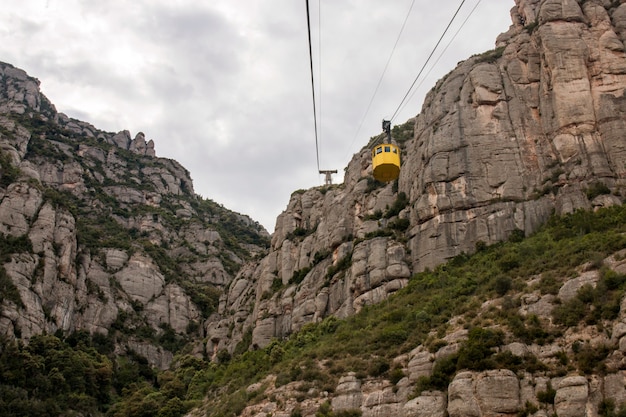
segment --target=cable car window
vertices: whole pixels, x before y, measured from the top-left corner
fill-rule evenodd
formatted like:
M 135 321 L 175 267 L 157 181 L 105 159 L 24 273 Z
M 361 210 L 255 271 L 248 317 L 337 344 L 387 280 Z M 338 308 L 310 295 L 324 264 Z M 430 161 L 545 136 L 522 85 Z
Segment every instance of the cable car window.
M 378 154 L 382 152 L 382 147 L 380 147 L 376 149 L 376 154 Z
M 385 146 L 385 152 L 388 153 L 392 150 L 391 149 L 389 146 Z
M 394 151 L 392 152 L 397 154 L 397 148 L 394 148 L 393 150 Z

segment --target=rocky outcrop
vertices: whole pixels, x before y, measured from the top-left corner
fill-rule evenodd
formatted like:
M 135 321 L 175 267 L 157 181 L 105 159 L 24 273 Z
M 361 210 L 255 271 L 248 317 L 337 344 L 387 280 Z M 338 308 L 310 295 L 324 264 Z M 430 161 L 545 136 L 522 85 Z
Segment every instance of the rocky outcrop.
M 515 414 L 520 408 L 520 388 L 517 376 L 511 370 L 495 370 L 482 373 L 464 372 L 458 373 L 448 388 L 448 412 L 451 417 L 492 415 Z
M 154 143 L 139 132 L 133 140 L 127 130 L 113 135 L 58 112 L 39 90 L 39 82 L 11 65 L 0 63 L 0 251 L 2 255 L 2 288 L 11 290 L 12 297 L 0 296 L 0 335 L 27 341 L 35 334 L 83 331 L 105 335 L 115 342 L 119 352 L 130 350 L 145 357 L 155 366 L 166 369 L 174 356 L 158 344 L 161 334 L 189 341 L 203 336 L 201 323 L 216 309 L 220 292 L 230 283 L 241 264 L 250 257 L 263 252 L 268 241 L 267 232 L 254 221 L 195 195 L 189 172 L 174 160 L 155 158 Z M 232 231 L 241 230 L 245 238 Z
M 338 378 L 335 386 L 328 392 L 319 392 L 312 388 L 303 396 L 299 381 L 278 386 L 273 375 L 247 389 L 263 399 L 247 406 L 240 415 L 247 417 L 261 415 L 262 410 L 270 410 L 275 415 L 289 416 L 299 412 L 304 416 L 313 416 L 325 407 L 336 413 L 359 414 L 366 417 L 393 416 L 411 417 L 434 416 L 466 417 L 507 416 L 526 415 L 530 416 L 593 417 L 614 413 L 613 408 L 622 409 L 626 399 L 626 348 L 626 298 L 622 297 L 619 315 L 615 321 L 606 321 L 600 327 L 582 322 L 565 332 L 552 325 L 552 309 L 566 302 L 553 296 L 552 300 L 538 299 L 547 306 L 547 313 L 536 315 L 547 331 L 559 329 L 549 342 L 539 344 L 516 341 L 496 347 L 493 353 L 502 354 L 506 352 L 521 362 L 533 357 L 544 365 L 534 371 L 528 368 L 515 370 L 505 369 L 472 370 L 462 369 L 448 375 L 452 377 L 444 390 L 423 391 L 419 388 L 424 379 L 434 375 L 434 363 L 452 358 L 469 339 L 469 332 L 462 324 L 468 315 L 450 318 L 444 337 L 433 328 L 430 337 L 441 337 L 440 348 L 421 344 L 412 351 L 390 359 L 404 376 L 393 382 L 387 378 L 347 372 Z M 567 294 L 574 287 L 582 288 L 582 282 L 598 274 L 598 264 L 604 270 L 623 271 L 626 264 L 626 250 L 622 250 L 594 265 L 581 265 L 574 277 L 559 277 L 560 287 L 556 290 L 560 294 Z M 533 286 L 532 280 L 523 292 L 510 293 L 505 297 L 487 301 L 471 316 L 507 334 L 503 340 L 516 338 L 505 325 L 491 322 L 488 318 L 512 299 L 532 299 L 530 292 Z M 576 356 L 584 342 L 588 345 L 588 352 L 605 349 L 601 367 L 597 362 L 592 364 L 599 372 L 583 372 L 574 365 L 580 363 Z M 527 314 L 528 305 L 523 303 L 516 310 L 522 317 Z M 319 365 L 333 362 L 334 358 L 319 358 Z M 293 402 L 298 396 L 306 398 L 301 402 Z
M 207 324 L 208 343 L 207 352 L 230 348 L 240 340 L 242 336 L 226 337 L 234 319 L 240 332 L 252 328 L 252 344 L 264 348 L 274 337 L 283 337 L 299 329 L 307 323 L 319 321 L 330 314 L 340 317 L 346 317 L 358 311 L 364 306 L 379 302 L 406 285 L 410 272 L 405 247 L 391 239 L 383 237 L 356 242 L 349 241 L 341 243 L 340 234 L 331 253 L 325 248 L 327 243 L 315 241 L 316 234 L 312 234 L 301 242 L 285 241 L 279 250 L 273 251 L 254 268 L 244 269 L 232 285 L 229 292 L 222 297 L 219 313 L 225 317 L 229 311 L 234 314 L 221 320 L 210 320 Z M 318 228 L 325 227 L 323 219 Z M 332 190 L 326 194 L 334 195 Z
M 619 117 L 624 87 L 624 48 L 609 47 L 605 39 L 618 39 L 609 13 L 617 13 L 617 9 L 607 8 L 597 2 L 585 2 L 582 6 L 575 2 L 520 2 L 512 15 L 519 19 L 509 31 L 498 39 L 496 51 L 464 61 L 431 91 L 416 122 L 415 146 L 409 146 L 398 189 L 408 189 L 415 209 L 411 211 L 412 226 L 409 246 L 414 255 L 413 264 L 417 269 L 434 266 L 442 260 L 463 251 L 470 251 L 477 240 L 490 243 L 504 239 L 513 228 L 533 232 L 553 208 L 559 214 L 591 206 L 584 193 L 594 182 L 599 181 L 616 191 L 623 187 L 624 169 L 623 141 L 617 136 L 625 120 Z

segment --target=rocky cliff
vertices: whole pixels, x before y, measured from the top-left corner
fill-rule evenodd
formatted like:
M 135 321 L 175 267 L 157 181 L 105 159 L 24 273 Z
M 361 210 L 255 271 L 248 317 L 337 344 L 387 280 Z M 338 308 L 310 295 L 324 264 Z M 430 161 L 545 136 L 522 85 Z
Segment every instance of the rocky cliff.
M 294 191 L 286 209 L 279 217 L 266 254 L 264 231 L 249 219 L 194 196 L 190 176 L 177 162 L 154 157 L 154 144 L 137 135 L 107 133 L 58 113 L 39 92 L 37 81 L 9 65 L 2 64 L 0 213 L 2 310 L 0 328 L 5 335 L 26 339 L 37 333 L 80 330 L 115 335 L 117 347 L 146 356 L 154 366 L 168 366 L 175 343 L 202 339 L 190 352 L 214 363 L 186 359 L 193 367 L 178 362 L 181 377 L 170 374 L 160 382 L 179 382 L 195 393 L 176 393 L 178 400 L 211 392 L 203 407 L 189 415 L 298 416 L 468 416 L 555 415 L 561 417 L 615 415 L 615 407 L 626 401 L 626 305 L 624 298 L 626 270 L 623 231 L 610 236 L 610 249 L 585 247 L 586 261 L 561 270 L 555 265 L 522 276 L 522 253 L 550 247 L 544 241 L 505 252 L 488 252 L 496 275 L 485 277 L 482 270 L 458 278 L 468 287 L 457 287 L 439 266 L 450 259 L 463 264 L 468 253 L 487 251 L 495 243 L 530 236 L 552 216 L 623 204 L 626 168 L 626 101 L 626 2 L 606 0 L 514 0 L 509 30 L 498 37 L 494 50 L 464 60 L 430 91 L 418 116 L 394 128 L 391 135 L 402 150 L 403 165 L 399 181 L 381 185 L 371 177 L 370 143 L 347 165 L 343 184 Z M 370 351 L 363 359 L 334 345 L 333 358 L 311 355 L 284 374 L 273 373 L 239 391 L 236 385 L 212 386 L 231 374 L 248 375 L 246 367 L 280 363 L 290 346 L 278 342 L 294 334 L 297 348 L 308 347 L 320 332 L 337 330 L 337 319 L 364 313 L 392 296 L 423 292 L 439 285 L 457 298 L 437 296 L 466 311 L 448 312 L 445 323 L 435 323 L 426 298 L 379 313 L 378 321 L 394 325 L 376 340 L 390 351 Z M 555 235 L 572 235 L 567 244 L 573 254 L 586 229 L 579 219 L 575 230 L 561 230 Z M 412 341 L 403 325 L 425 326 L 419 339 Z M 219 368 L 238 355 L 245 358 L 232 368 Z M 158 401 L 175 400 L 171 385 Z M 373 367 L 381 357 L 388 369 Z M 351 335 L 333 343 L 349 345 Z M 390 341 L 403 347 L 397 356 Z M 439 300 L 438 312 L 450 308 Z M 564 316 L 571 308 L 576 321 Z M 189 410 L 182 404 L 176 416 Z M 113 415 L 125 415 L 121 405 Z M 373 325 L 358 327 L 365 334 Z
M 257 222 L 195 195 L 189 172 L 175 161 L 156 157 L 154 143 L 140 132 L 132 139 L 128 131 L 109 133 L 59 113 L 39 89 L 39 82 L 13 66 L 1 63 L 0 69 L 0 233 L 2 244 L 0 334 L 25 340 L 36 334 L 83 331 L 115 337 L 119 347 L 141 353 L 158 367 L 167 367 L 173 353 L 158 342 L 165 335 L 181 342 L 202 339 L 202 321 L 216 309 L 219 296 L 230 283 L 242 263 L 264 251 L 270 236 Z
M 402 149 L 403 166 L 397 183 L 381 184 L 373 180 L 368 146 L 355 156 L 347 166 L 343 185 L 294 192 L 286 210 L 278 217 L 269 255 L 261 261 L 246 266 L 221 299 L 219 313 L 206 323 L 210 352 L 225 348 L 231 351 L 251 330 L 251 345 L 264 347 L 274 338 L 283 338 L 310 322 L 317 322 L 329 315 L 345 317 L 367 305 L 379 302 L 405 285 L 412 274 L 437 265 L 461 253 L 472 253 L 477 243 L 490 244 L 504 240 L 515 230 L 531 234 L 553 213 L 559 214 L 621 203 L 626 173 L 626 143 L 622 134 L 626 127 L 624 89 L 626 85 L 626 5 L 616 1 L 517 0 L 511 11 L 512 26 L 497 38 L 495 49 L 462 62 L 427 94 L 421 113 L 403 125 L 394 127 L 392 136 Z
M 626 172 L 625 110 L 626 64 L 626 2 L 605 0 L 516 0 L 511 12 L 512 26 L 497 39 L 495 49 L 462 62 L 432 89 L 415 119 L 394 128 L 393 135 L 402 149 L 403 168 L 397 184 L 377 184 L 371 177 L 369 149 L 365 147 L 347 166 L 343 185 L 294 192 L 286 210 L 279 216 L 268 257 L 243 269 L 221 300 L 218 321 L 208 321 L 209 347 L 232 349 L 232 342 L 244 339 L 261 348 L 331 314 L 342 318 L 380 301 L 407 285 L 411 274 L 433 268 L 451 258 L 520 234 L 531 235 L 550 215 L 621 204 Z M 511 372 L 507 370 L 458 372 L 444 391 L 426 391 L 416 397 L 411 394 L 421 378 L 431 378 L 435 362 L 449 356 L 468 335 L 451 319 L 442 349 L 430 350 L 420 344 L 409 354 L 394 358 L 408 377 L 396 383 L 345 374 L 331 393 L 308 393 L 313 399 L 289 403 L 297 395 L 298 385 L 281 387 L 271 377 L 248 390 L 269 386 L 265 393 L 276 401 L 262 401 L 259 406 L 248 406 L 242 415 L 313 415 L 330 402 L 333 410 L 367 416 L 481 416 L 534 415 L 583 416 L 612 415 L 612 407 L 626 401 L 622 361 L 623 313 L 625 307 L 622 299 L 620 319 L 608 324 L 605 334 L 593 328 L 572 328 L 550 345 L 531 345 L 515 342 L 501 348 L 519 358 L 531 354 L 548 361 L 577 352 L 579 338 L 599 350 L 608 345 L 612 363 L 608 374 L 582 375 Z M 557 296 L 531 292 L 518 294 L 521 300 L 520 314 L 550 323 L 555 305 L 572 299 L 585 283 L 596 286 L 599 271 L 582 268 L 573 280 L 564 277 Z M 622 253 L 599 263 L 623 272 Z M 227 326 L 240 331 L 241 339 L 224 337 Z M 484 303 L 484 309 L 500 304 Z M 536 408 L 542 401 L 550 406 Z

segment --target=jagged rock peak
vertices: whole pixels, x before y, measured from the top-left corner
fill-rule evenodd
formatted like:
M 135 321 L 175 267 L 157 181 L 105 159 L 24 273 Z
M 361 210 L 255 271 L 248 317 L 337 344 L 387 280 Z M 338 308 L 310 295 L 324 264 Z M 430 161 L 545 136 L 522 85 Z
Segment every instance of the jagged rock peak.
M 6 113 L 11 112 L 21 114 L 35 112 L 41 117 L 51 120 L 73 133 L 101 139 L 111 144 L 141 155 L 156 156 L 154 143 L 153 139 L 147 142 L 144 133 L 140 131 L 132 140 L 129 132 L 125 130 L 115 134 L 99 130 L 88 123 L 71 118 L 62 113 L 58 113 L 55 107 L 40 90 L 40 81 L 28 75 L 25 71 L 7 63 L 0 62 L 0 113 Z
M 219 297 L 246 261 L 265 252 L 270 236 L 258 222 L 195 194 L 189 172 L 175 160 L 155 157 L 153 141 L 147 141 L 140 131 L 133 140 L 127 130 L 113 135 L 58 112 L 39 90 L 39 82 L 14 66 L 0 63 L 0 251 L 3 261 L 0 268 L 0 336 L 27 341 L 35 335 L 79 332 L 98 333 L 107 337 L 121 352 L 131 350 L 145 355 L 153 366 L 168 368 L 175 348 L 157 343 L 163 334 L 182 343 L 203 337 L 202 322 L 218 308 Z

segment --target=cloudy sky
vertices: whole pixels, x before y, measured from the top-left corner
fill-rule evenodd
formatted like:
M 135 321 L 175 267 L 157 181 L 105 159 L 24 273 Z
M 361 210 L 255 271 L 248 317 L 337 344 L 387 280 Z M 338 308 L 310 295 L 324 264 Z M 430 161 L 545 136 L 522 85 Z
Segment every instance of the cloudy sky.
M 112 133 L 128 129 L 133 137 L 140 131 L 155 142 L 157 156 L 175 159 L 190 171 L 196 193 L 253 218 L 273 232 L 277 215 L 285 208 L 292 191 L 322 185 L 325 178 L 318 174 L 315 140 L 305 0 L 0 0 L 0 60 L 19 67 L 40 80 L 43 93 L 54 103 L 58 111 Z M 370 137 L 380 133 L 381 119 L 392 117 L 462 0 L 309 0 L 317 100 L 320 169 L 338 169 L 334 182 L 343 181 L 343 170 L 354 153 L 366 145 Z M 420 112 L 425 93 L 460 61 L 468 57 L 494 48 L 496 36 L 508 29 L 514 0 L 466 0 L 416 86 L 394 121 L 398 125 Z

